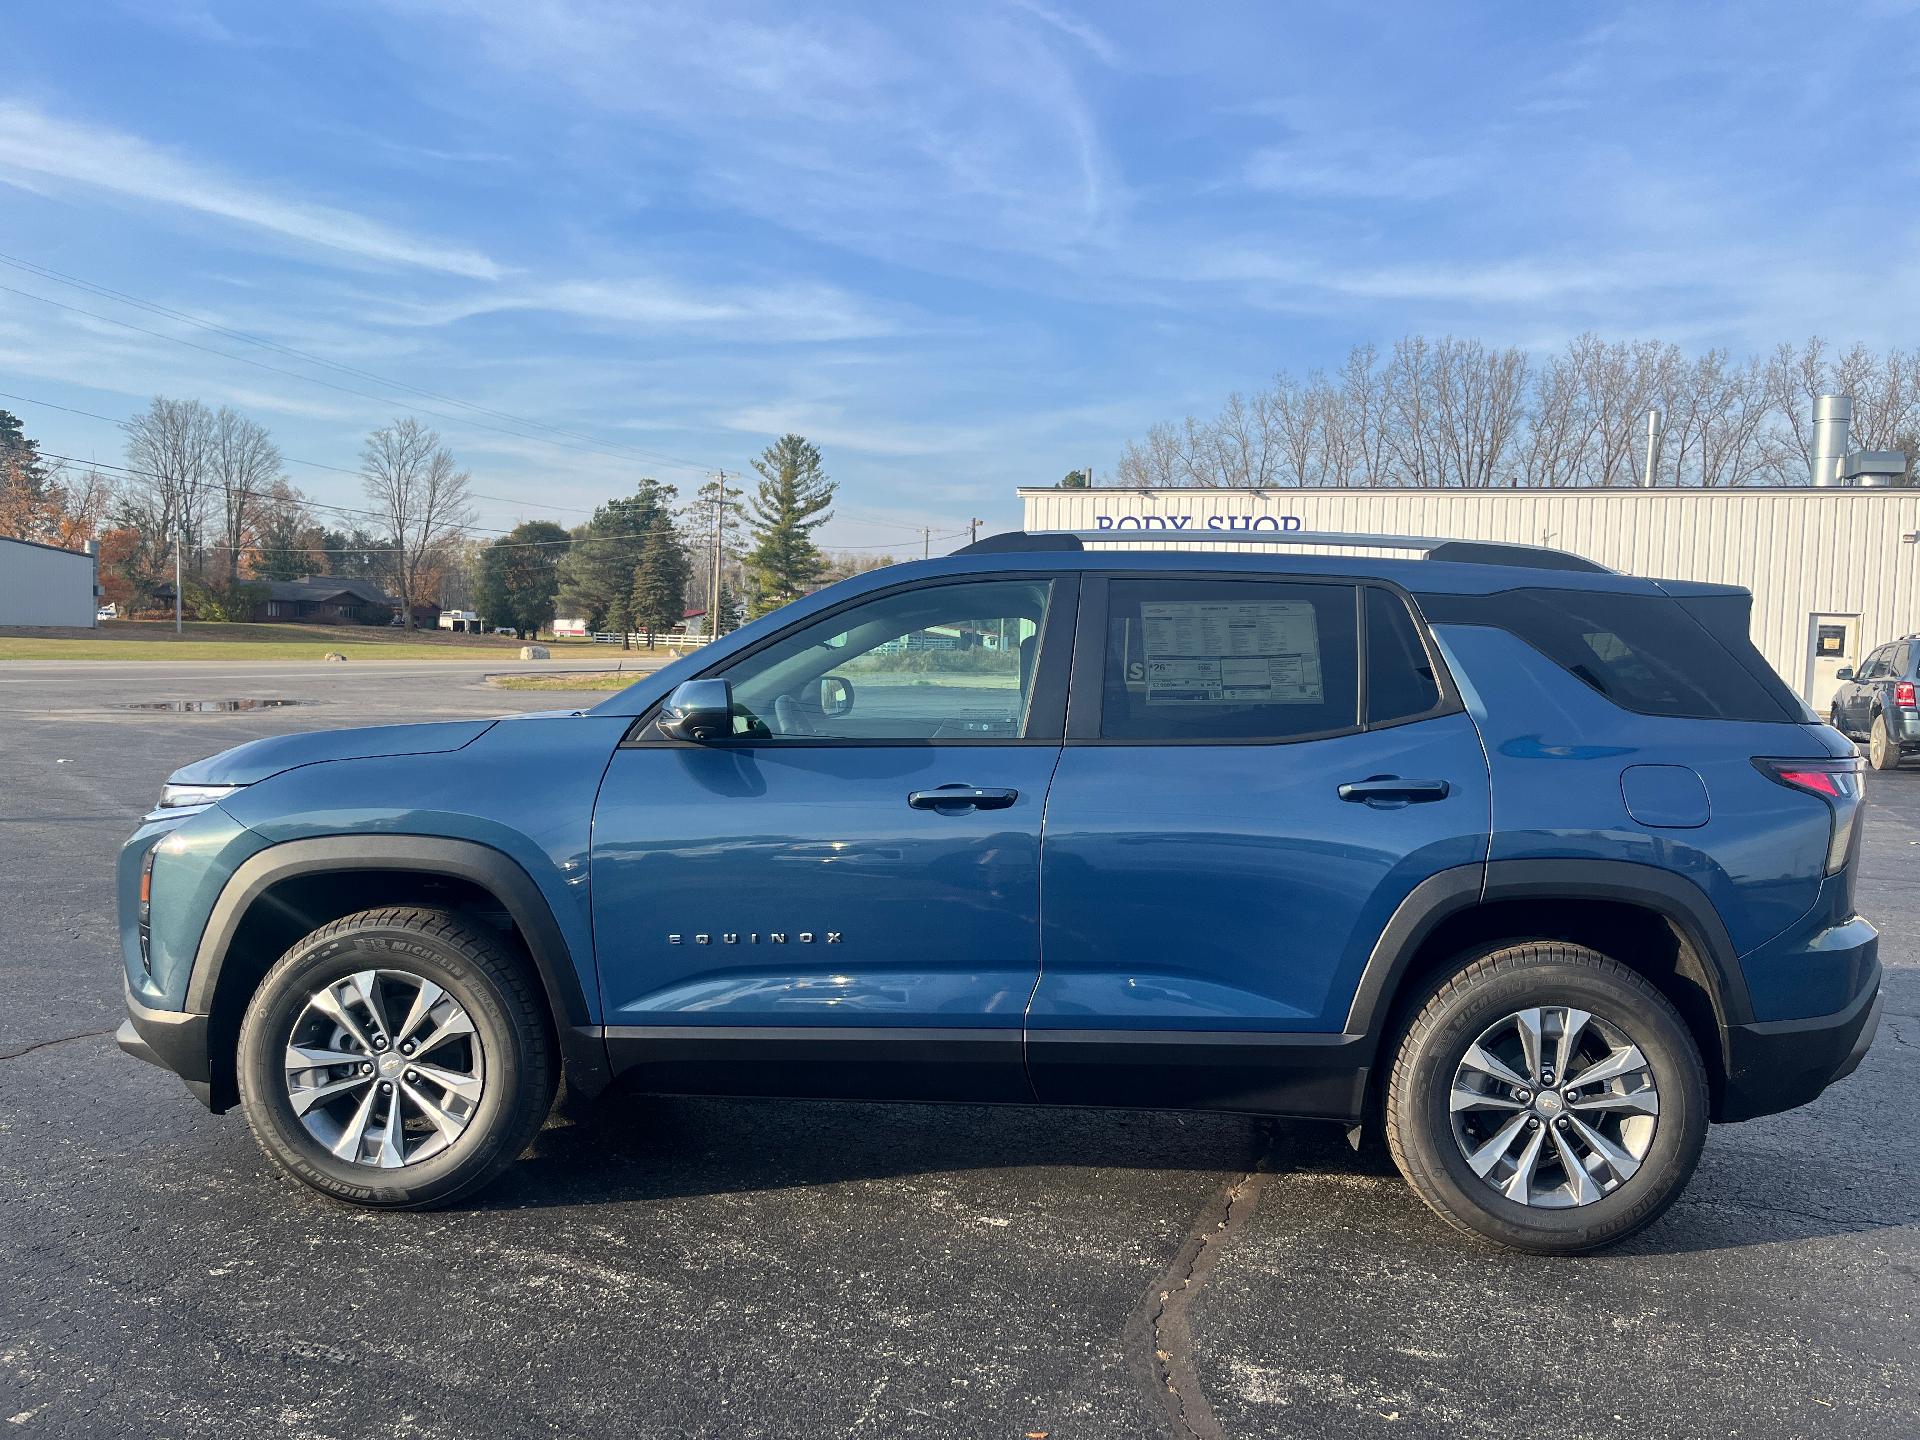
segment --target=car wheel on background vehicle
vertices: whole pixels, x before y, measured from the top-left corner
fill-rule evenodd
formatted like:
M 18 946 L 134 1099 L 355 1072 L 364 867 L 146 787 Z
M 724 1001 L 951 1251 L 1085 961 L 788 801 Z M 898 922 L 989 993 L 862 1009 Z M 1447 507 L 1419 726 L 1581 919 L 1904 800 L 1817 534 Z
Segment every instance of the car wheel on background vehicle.
M 1848 733 L 1843 722 L 1843 716 L 1837 704 L 1830 709 L 1829 726 L 1844 735 Z
M 305 936 L 272 967 L 251 1000 L 240 1033 L 237 1074 L 244 1109 L 261 1148 L 284 1171 L 333 1198 L 377 1207 L 424 1208 L 448 1202 L 488 1181 L 526 1148 L 549 1112 L 556 1084 L 555 1060 L 537 984 L 496 933 L 440 909 L 388 908 L 352 914 Z
M 1870 729 L 1868 745 L 1868 755 L 1870 762 L 1875 769 L 1884 771 L 1896 769 L 1900 763 L 1901 757 L 1899 747 L 1889 731 L 1884 715 L 1875 715 Z
M 1533 942 L 1485 954 L 1437 986 L 1412 1021 L 1394 1059 L 1386 1096 L 1387 1138 L 1395 1163 L 1426 1204 L 1457 1229 L 1503 1245 L 1537 1253 L 1573 1253 L 1615 1243 L 1653 1222 L 1678 1197 L 1697 1165 L 1708 1125 L 1708 1087 L 1698 1048 L 1673 1006 L 1637 972 L 1592 950 L 1566 943 Z

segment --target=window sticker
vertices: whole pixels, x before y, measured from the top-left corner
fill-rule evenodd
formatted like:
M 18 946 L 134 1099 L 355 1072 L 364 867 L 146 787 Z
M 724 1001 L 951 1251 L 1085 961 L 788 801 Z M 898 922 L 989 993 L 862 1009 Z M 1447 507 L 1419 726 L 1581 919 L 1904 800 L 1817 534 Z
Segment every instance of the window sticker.
M 1144 681 L 1148 705 L 1265 704 L 1320 704 L 1324 698 L 1318 630 L 1311 602 L 1143 602 L 1139 638 L 1142 660 L 1128 665 L 1128 677 Z

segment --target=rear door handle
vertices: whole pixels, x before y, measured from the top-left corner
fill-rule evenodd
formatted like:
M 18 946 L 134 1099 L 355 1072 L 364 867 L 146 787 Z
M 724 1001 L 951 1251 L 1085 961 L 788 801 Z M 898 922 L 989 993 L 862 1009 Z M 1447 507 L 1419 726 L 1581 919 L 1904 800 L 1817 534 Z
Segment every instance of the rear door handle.
M 926 791 L 910 792 L 907 798 L 909 807 L 920 810 L 931 810 L 941 813 L 956 813 L 965 809 L 992 810 L 1008 808 L 1016 802 L 1019 793 L 1016 789 L 985 788 L 959 784 L 953 784 Z
M 1406 804 L 1439 801 L 1450 794 L 1450 784 L 1443 780 L 1421 779 L 1405 779 L 1393 776 L 1373 776 L 1363 780 L 1341 784 L 1338 788 L 1339 797 L 1346 801 L 1368 804 L 1377 808 L 1397 808 Z

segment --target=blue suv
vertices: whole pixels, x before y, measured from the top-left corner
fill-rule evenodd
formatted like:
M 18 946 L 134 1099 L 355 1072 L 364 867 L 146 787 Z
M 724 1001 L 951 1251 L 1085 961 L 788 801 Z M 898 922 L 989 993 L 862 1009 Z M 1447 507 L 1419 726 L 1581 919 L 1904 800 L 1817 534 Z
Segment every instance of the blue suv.
M 1876 930 L 1853 909 L 1861 823 L 1861 761 L 1769 668 L 1748 640 L 1746 591 L 1627 577 L 1555 550 L 1372 536 L 1276 536 L 1397 558 L 1295 552 L 1243 535 L 1235 552 L 1146 550 L 1107 534 L 1013 534 L 846 581 L 778 611 L 586 710 L 259 739 L 176 772 L 118 868 L 131 1053 L 174 1070 L 216 1112 L 240 1104 L 274 1162 L 328 1196 L 379 1207 L 442 1205 L 486 1182 L 531 1142 L 560 1090 L 588 1098 L 620 1077 L 642 1092 L 1207 1109 L 1328 1119 L 1384 1138 L 1405 1178 L 1437 1213 L 1470 1234 L 1535 1252 L 1587 1250 L 1633 1233 L 1672 1204 L 1696 1165 L 1709 1121 L 1738 1121 L 1805 1103 L 1860 1063 L 1880 1016 Z

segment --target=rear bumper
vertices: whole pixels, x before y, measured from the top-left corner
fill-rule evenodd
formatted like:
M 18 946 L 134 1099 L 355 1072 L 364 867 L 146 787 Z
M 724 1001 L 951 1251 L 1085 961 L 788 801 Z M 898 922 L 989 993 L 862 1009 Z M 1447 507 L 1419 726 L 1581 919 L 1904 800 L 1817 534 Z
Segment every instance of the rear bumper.
M 207 1016 L 145 1007 L 127 990 L 125 998 L 128 1017 L 116 1031 L 116 1042 L 124 1053 L 177 1074 L 195 1096 L 210 1109 L 223 1108 L 213 1105 L 210 1071 Z
M 1815 1099 L 1824 1089 L 1857 1070 L 1876 1034 L 1882 1013 L 1881 968 L 1876 960 L 1858 993 L 1843 1010 L 1824 1016 L 1730 1026 L 1727 1033 L 1728 1072 L 1713 1119 L 1723 1122 L 1744 1120 L 1793 1108 Z

